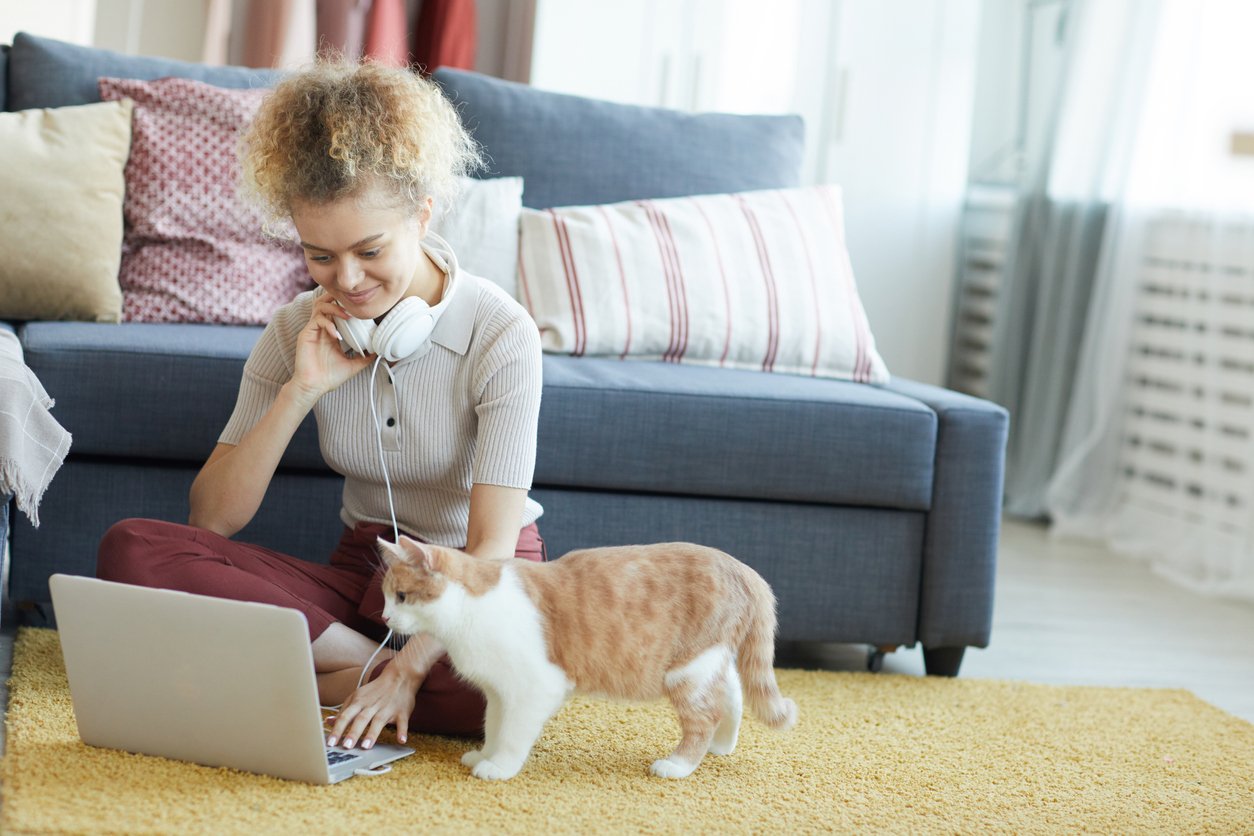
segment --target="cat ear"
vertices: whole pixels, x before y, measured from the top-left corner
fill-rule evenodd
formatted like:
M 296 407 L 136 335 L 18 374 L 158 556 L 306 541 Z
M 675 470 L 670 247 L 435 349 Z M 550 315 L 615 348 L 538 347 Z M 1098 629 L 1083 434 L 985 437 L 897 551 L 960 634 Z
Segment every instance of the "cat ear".
M 410 540 L 405 544 L 409 562 L 413 565 L 425 571 L 435 573 L 439 573 L 439 564 L 436 550 L 429 545 Z
M 377 541 L 377 549 L 386 566 L 390 567 L 399 562 L 405 562 L 406 554 L 402 546 L 388 541 L 380 536 Z
M 394 544 L 379 537 L 379 551 L 387 566 L 390 567 L 397 563 L 404 563 L 429 572 L 439 572 L 436 551 L 430 546 L 401 534 L 399 542 Z

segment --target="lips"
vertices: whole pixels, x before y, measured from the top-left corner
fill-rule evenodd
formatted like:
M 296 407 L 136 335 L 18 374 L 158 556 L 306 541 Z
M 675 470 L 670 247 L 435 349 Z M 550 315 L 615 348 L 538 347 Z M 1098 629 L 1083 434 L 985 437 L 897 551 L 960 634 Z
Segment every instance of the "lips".
M 375 287 L 368 290 L 355 293 L 351 293 L 341 292 L 341 296 L 344 301 L 357 306 L 364 304 L 370 300 L 379 288 Z

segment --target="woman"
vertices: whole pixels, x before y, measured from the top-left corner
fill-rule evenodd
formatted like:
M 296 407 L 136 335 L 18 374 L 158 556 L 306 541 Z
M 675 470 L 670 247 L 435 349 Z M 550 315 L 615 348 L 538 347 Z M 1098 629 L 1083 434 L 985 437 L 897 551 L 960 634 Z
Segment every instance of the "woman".
M 407 729 L 469 735 L 482 731 L 483 698 L 456 679 L 435 640 L 412 636 L 398 653 L 385 649 L 368 672 L 365 668 L 384 634 L 377 538 L 393 538 L 392 505 L 401 532 L 482 556 L 543 559 L 544 546 L 534 523 L 542 511 L 527 495 L 533 473 L 541 382 L 539 333 L 523 308 L 489 282 L 459 270 L 454 252 L 428 229 L 434 208 L 454 195 L 458 176 L 479 163 L 478 151 L 436 85 L 400 68 L 322 64 L 284 80 L 265 101 L 244 139 L 244 172 L 273 220 L 291 217 L 317 289 L 302 294 L 275 314 L 247 361 L 234 414 L 191 488 L 189 525 L 127 519 L 109 530 L 100 547 L 98 575 L 104 579 L 294 607 L 307 615 L 320 697 L 325 704 L 344 703 L 327 742 L 369 748 L 389 723 L 403 743 Z M 253 519 L 287 445 L 310 409 L 315 413 L 323 457 L 345 479 L 341 517 L 346 529 L 327 566 L 228 539 Z M 340 336 L 350 318 L 375 331 L 363 353 L 345 351 Z

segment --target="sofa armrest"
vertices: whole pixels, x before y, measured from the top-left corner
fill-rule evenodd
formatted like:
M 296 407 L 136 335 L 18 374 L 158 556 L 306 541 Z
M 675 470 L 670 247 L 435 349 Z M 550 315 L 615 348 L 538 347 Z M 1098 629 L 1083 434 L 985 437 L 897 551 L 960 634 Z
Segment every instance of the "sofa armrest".
M 924 647 L 987 647 L 991 630 L 994 586 L 1002 504 L 1005 452 L 1010 416 L 1004 408 L 988 401 L 914 381 L 896 378 L 884 387 L 920 401 L 937 413 L 938 429 L 932 500 L 925 533 L 918 636 Z

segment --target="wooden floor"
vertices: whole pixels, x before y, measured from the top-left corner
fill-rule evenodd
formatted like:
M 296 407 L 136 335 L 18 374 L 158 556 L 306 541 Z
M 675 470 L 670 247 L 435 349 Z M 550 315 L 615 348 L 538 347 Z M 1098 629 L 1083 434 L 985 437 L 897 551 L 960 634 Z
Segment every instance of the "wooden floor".
M 1008 519 L 1003 522 L 991 644 L 986 650 L 967 649 L 960 676 L 1064 684 L 1183 688 L 1233 714 L 1254 723 L 1254 605 L 1201 596 L 1159 578 L 1144 564 L 1099 548 L 1051 539 L 1043 526 Z M 789 646 L 782 648 L 778 663 L 838 669 L 857 669 L 865 664 L 865 649 L 845 646 Z M 917 648 L 898 651 L 886 657 L 883 671 L 922 674 L 922 652 Z
M 967 650 L 961 676 L 1065 684 L 1184 688 L 1223 709 L 1254 723 L 1254 605 L 1198 596 L 1160 579 L 1142 564 L 1097 548 L 1053 541 L 1041 526 L 1008 520 L 1003 525 L 991 646 L 983 650 Z M 781 648 L 777 664 L 840 670 L 864 670 L 867 648 L 847 645 L 787 644 Z M 923 674 L 922 652 L 916 647 L 889 654 L 883 665 L 884 672 Z M 6 680 L 10 669 L 13 627 L 0 629 L 0 672 Z M 0 704 L 7 705 L 7 695 L 0 680 Z

